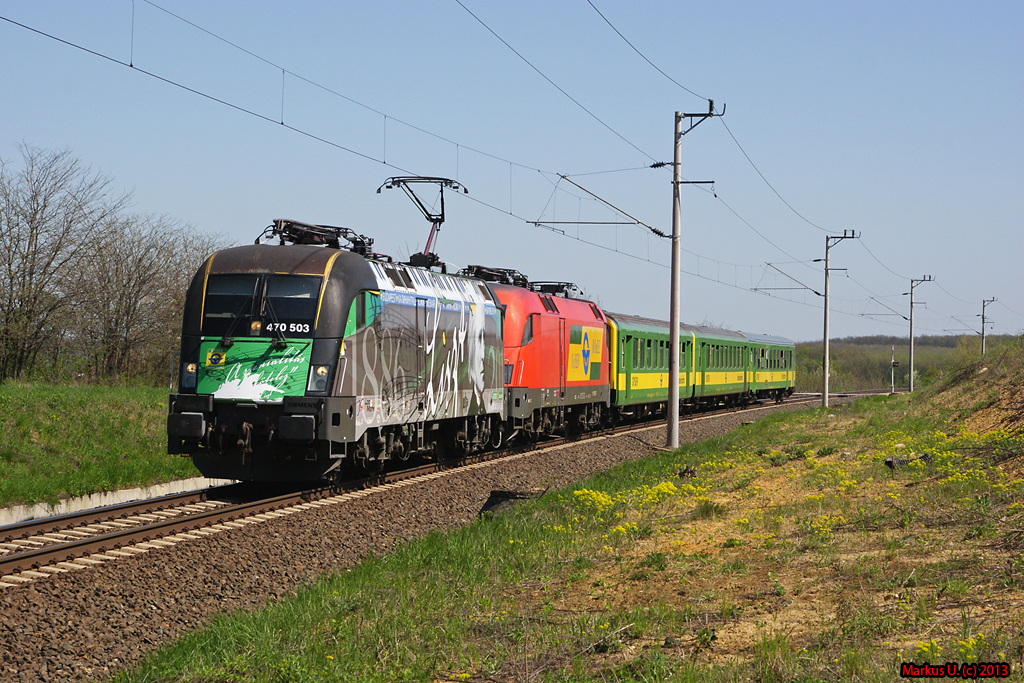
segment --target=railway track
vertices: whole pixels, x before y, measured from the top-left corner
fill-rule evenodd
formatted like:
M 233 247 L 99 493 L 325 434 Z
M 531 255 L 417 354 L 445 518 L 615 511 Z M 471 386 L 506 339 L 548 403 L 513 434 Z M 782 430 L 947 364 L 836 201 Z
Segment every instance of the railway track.
M 577 443 L 601 440 L 629 432 L 656 429 L 664 425 L 664 419 L 640 424 L 630 424 L 566 438 L 555 438 L 492 452 L 471 455 L 456 461 L 429 464 L 336 485 L 291 492 L 254 501 L 228 502 L 225 487 L 168 496 L 0 527 L 0 589 L 23 585 L 62 573 L 79 570 L 165 548 L 214 534 L 268 521 L 314 508 L 336 504 L 395 487 L 411 485 L 475 468 L 522 458 L 533 452 L 561 448 Z M 774 407 L 774 402 L 761 405 L 723 408 L 687 416 L 682 420 L 705 420 L 736 412 L 756 412 Z M 812 395 L 790 398 L 788 405 L 812 404 L 821 399 Z

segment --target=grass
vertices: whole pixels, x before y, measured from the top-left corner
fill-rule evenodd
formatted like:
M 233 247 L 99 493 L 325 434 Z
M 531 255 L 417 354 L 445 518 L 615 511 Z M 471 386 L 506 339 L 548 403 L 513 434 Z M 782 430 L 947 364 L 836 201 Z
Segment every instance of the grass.
M 166 390 L 146 388 L 67 387 L 14 383 L 0 384 L 0 506 L 45 502 L 54 503 L 63 498 L 198 476 L 190 460 L 166 455 Z

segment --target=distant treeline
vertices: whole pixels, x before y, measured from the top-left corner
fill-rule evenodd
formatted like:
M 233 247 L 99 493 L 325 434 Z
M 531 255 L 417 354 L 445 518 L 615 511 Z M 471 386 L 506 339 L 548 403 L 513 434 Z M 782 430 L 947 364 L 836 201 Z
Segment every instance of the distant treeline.
M 909 349 L 909 340 L 907 336 L 896 336 L 875 335 L 871 336 L 847 337 L 831 340 L 830 347 L 837 343 L 842 344 L 866 346 L 896 346 L 897 350 L 902 346 Z M 965 337 L 960 335 L 927 336 L 915 336 L 915 355 L 918 346 L 925 346 L 948 348 L 955 348 Z M 989 343 L 998 344 L 1014 338 L 1012 335 L 986 335 L 986 347 Z
M 871 336 L 842 338 L 830 341 L 830 391 L 869 389 L 888 389 L 894 382 L 896 389 L 908 387 L 909 383 L 909 341 L 907 337 Z M 914 351 L 915 387 L 923 386 L 937 377 L 951 364 L 980 353 L 981 345 L 979 336 L 915 336 Z M 823 342 L 798 342 L 796 356 L 797 390 L 813 392 L 822 391 Z M 1015 337 L 1008 335 L 993 335 L 986 338 L 986 348 L 993 348 Z M 893 347 L 897 366 L 892 369 Z
M 114 195 L 110 178 L 90 170 L 68 151 L 51 151 L 20 144 L 20 165 L 0 158 L 0 382 L 8 379 L 153 384 L 169 381 L 171 355 L 178 349 L 184 295 L 189 281 L 205 257 L 225 244 L 223 237 L 207 235 L 167 217 L 130 213 L 130 195 Z

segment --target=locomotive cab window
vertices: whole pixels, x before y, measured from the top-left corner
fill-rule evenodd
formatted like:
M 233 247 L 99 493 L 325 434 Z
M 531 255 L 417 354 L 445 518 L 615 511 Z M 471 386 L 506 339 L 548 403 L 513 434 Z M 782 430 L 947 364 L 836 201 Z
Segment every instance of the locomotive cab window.
M 259 276 L 255 275 L 210 275 L 207 282 L 203 311 L 202 331 L 204 335 L 217 336 L 243 336 L 249 334 L 253 308 Z
M 539 319 L 539 313 L 533 313 L 528 316 L 524 325 L 523 333 L 521 342 L 521 346 L 526 346 L 534 339 L 534 323 L 535 319 Z
M 264 336 L 312 337 L 314 332 L 322 278 L 310 276 L 272 275 L 267 278 L 266 290 L 261 309 L 262 320 Z

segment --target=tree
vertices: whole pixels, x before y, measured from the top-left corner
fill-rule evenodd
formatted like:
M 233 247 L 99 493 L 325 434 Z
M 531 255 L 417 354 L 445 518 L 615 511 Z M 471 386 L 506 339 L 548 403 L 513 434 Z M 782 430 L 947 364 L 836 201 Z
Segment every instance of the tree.
M 221 246 L 222 238 L 198 233 L 191 227 L 162 216 L 123 215 L 112 217 L 105 227 L 101 248 L 83 261 L 80 269 L 82 286 L 77 295 L 78 323 L 73 332 L 78 352 L 86 356 L 91 377 L 111 380 L 124 376 L 164 377 L 171 354 L 178 348 L 185 291 L 195 271 L 206 257 Z
M 102 229 L 126 206 L 129 196 L 113 197 L 109 192 L 110 179 L 85 167 L 68 151 L 47 151 L 23 143 L 18 146 L 22 159 L 22 169 L 16 170 L 0 158 L 0 380 L 27 376 L 31 373 L 39 354 L 48 344 L 59 343 L 63 331 L 56 323 L 61 313 L 70 307 L 80 285 L 78 265 L 95 252 Z

